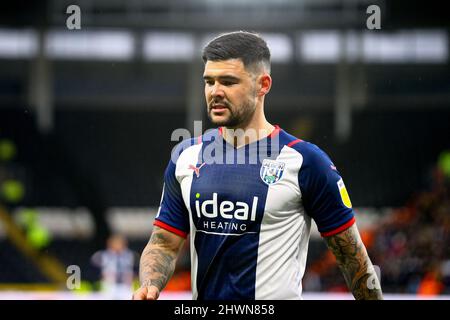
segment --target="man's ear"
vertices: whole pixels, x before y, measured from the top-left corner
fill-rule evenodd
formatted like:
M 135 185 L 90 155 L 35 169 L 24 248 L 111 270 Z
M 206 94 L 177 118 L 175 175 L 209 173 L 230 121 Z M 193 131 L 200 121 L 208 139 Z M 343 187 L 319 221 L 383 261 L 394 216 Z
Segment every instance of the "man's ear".
M 265 74 L 261 75 L 258 82 L 259 82 L 259 87 L 258 96 L 263 96 L 267 94 L 270 90 L 271 89 L 272 81 L 271 76 L 267 73 L 263 73 Z

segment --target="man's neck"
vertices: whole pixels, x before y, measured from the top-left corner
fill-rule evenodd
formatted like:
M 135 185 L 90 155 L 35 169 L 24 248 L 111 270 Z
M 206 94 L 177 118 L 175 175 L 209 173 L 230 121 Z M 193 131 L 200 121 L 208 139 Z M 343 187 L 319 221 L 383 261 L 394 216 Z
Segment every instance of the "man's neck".
M 236 148 L 239 148 L 246 145 L 262 139 L 270 135 L 276 128 L 271 124 L 264 118 L 263 121 L 251 121 L 248 125 L 241 127 L 233 128 L 229 128 L 223 127 L 222 132 L 225 140 Z

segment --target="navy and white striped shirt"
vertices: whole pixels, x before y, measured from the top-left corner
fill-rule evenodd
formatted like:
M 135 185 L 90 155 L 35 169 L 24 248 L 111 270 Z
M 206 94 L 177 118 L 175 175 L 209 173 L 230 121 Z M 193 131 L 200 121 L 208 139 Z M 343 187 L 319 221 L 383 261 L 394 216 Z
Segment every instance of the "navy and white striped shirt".
M 328 156 L 314 144 L 298 139 L 276 126 L 275 130 L 267 137 L 237 149 L 223 139 L 220 128 L 209 131 L 199 138 L 187 140 L 178 145 L 165 172 L 162 200 L 154 224 L 184 237 L 190 234 L 193 299 L 301 299 L 302 286 L 301 281 L 305 269 L 311 222 L 311 217 L 315 221 L 322 236 L 329 236 L 342 231 L 351 226 L 355 220 L 350 201 L 341 176 Z

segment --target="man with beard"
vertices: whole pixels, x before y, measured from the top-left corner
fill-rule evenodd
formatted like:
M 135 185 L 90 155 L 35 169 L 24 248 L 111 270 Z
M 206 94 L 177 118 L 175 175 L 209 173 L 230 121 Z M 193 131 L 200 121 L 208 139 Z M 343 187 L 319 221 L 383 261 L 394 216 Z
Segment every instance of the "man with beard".
M 350 199 L 340 174 L 328 156 L 315 145 L 292 136 L 278 126 L 268 122 L 264 113 L 264 100 L 272 85 L 270 73 L 270 51 L 265 41 L 257 34 L 239 31 L 221 35 L 207 44 L 203 51 L 205 94 L 208 116 L 218 128 L 210 131 L 199 137 L 182 142 L 175 151 L 165 173 L 165 182 L 160 207 L 154 223 L 154 230 L 141 258 L 140 271 L 141 286 L 134 294 L 133 299 L 156 299 L 173 273 L 177 257 L 186 237 L 190 234 L 191 258 L 191 279 L 193 298 L 201 300 L 236 299 L 246 300 L 263 299 L 301 299 L 302 286 L 301 282 L 305 269 L 311 222 L 313 218 L 328 246 L 335 256 L 350 290 L 356 299 L 382 299 L 382 294 L 374 269 L 357 229 Z

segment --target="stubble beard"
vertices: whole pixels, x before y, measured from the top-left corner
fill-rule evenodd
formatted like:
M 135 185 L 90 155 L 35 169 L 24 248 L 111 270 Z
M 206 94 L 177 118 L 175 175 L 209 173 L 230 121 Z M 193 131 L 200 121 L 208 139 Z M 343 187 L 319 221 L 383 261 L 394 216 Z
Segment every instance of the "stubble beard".
M 248 98 L 247 100 L 238 107 L 231 106 L 230 104 L 224 102 L 229 112 L 228 118 L 223 120 L 218 121 L 213 119 L 211 106 L 210 108 L 209 106 L 208 117 L 213 124 L 218 126 L 222 126 L 233 129 L 245 127 L 251 120 L 256 110 L 256 103 L 252 99 Z

